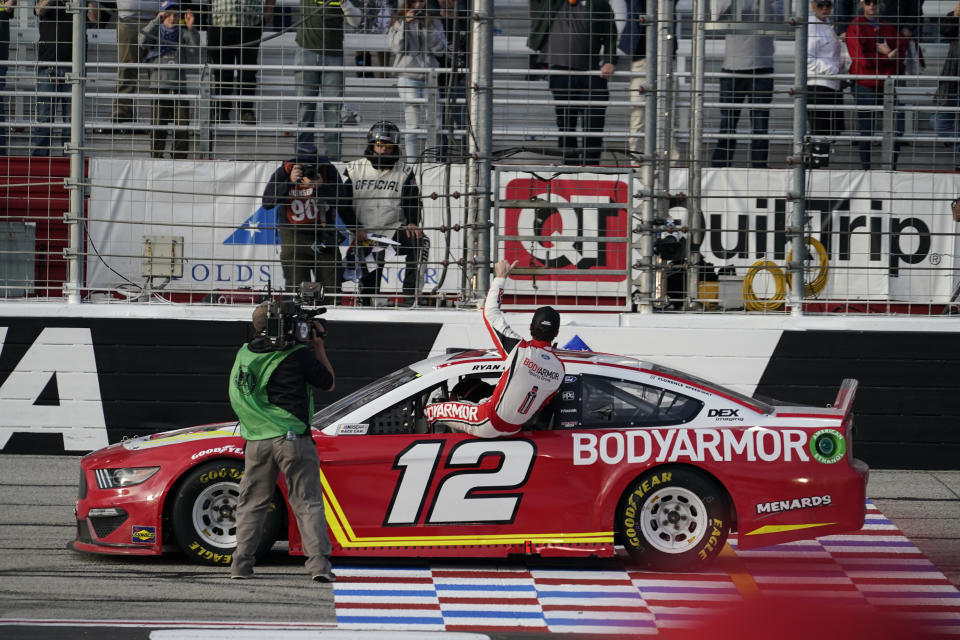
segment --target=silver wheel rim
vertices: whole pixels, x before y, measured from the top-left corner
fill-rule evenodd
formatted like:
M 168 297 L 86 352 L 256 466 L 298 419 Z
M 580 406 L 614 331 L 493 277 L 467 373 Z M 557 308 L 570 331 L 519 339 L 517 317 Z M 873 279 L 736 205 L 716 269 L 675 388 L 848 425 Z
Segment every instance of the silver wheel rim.
M 221 482 L 206 487 L 195 499 L 192 514 L 192 520 L 194 529 L 202 541 L 210 545 L 227 548 L 236 546 L 236 511 L 239 493 L 239 484 L 232 482 Z
M 680 487 L 663 488 L 651 496 L 643 505 L 640 519 L 641 529 L 644 538 L 653 548 L 664 553 L 677 554 L 687 551 L 696 546 L 706 534 L 708 520 L 705 505 L 696 493 Z

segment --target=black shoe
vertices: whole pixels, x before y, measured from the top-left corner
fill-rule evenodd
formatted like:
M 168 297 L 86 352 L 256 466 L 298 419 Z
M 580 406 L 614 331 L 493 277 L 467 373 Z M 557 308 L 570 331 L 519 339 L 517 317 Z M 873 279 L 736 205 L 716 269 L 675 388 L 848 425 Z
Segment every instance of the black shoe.
M 331 583 L 336 582 L 336 577 L 332 570 L 329 568 L 320 572 L 313 574 L 312 580 L 317 583 Z
M 255 126 L 257 123 L 256 114 L 251 110 L 243 110 L 240 116 L 240 122 L 245 125 Z

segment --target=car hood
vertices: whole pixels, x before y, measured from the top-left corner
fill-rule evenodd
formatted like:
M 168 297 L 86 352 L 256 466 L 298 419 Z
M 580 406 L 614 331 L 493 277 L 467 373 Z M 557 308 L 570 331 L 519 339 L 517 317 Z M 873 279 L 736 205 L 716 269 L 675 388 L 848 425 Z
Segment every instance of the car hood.
M 117 445 L 129 451 L 136 451 L 146 449 L 207 440 L 218 438 L 240 436 L 239 423 L 235 421 L 225 422 L 191 427 L 154 434 L 125 440 Z

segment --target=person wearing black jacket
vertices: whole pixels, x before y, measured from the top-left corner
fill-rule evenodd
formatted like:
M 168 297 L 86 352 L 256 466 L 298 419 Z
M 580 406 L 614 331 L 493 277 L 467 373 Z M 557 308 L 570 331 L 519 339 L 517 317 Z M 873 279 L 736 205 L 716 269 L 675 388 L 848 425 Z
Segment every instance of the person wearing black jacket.
M 454 132 L 458 129 L 463 129 L 467 122 L 467 95 L 466 88 L 470 62 L 471 10 L 467 0 L 437 0 L 439 16 L 446 38 L 446 50 L 439 60 L 439 66 L 450 70 L 438 75 L 440 115 L 440 130 L 438 134 L 438 152 L 440 161 L 456 161 L 462 159 L 466 151 L 466 142 L 463 135 Z
M 50 156 L 51 129 L 48 125 L 53 121 L 58 106 L 65 125 L 70 122 L 70 86 L 66 83 L 65 76 L 70 70 L 73 37 L 72 17 L 68 11 L 66 0 L 37 0 L 33 11 L 37 17 L 38 34 L 37 53 L 38 57 L 37 76 L 37 104 L 36 120 L 40 126 L 34 128 L 32 139 L 32 156 Z M 86 20 L 95 24 L 99 18 L 99 7 L 93 2 L 87 2 Z M 43 96 L 44 93 L 62 93 L 63 97 Z
M 347 228 L 356 228 L 356 222 L 350 198 L 335 166 L 324 156 L 319 155 L 313 143 L 298 145 L 295 158 L 284 162 L 272 175 L 263 193 L 262 204 L 265 209 L 278 208 L 277 216 L 281 242 L 281 264 L 287 290 L 296 291 L 302 281 L 322 282 L 326 296 L 334 296 L 339 292 L 340 276 L 339 233 L 337 227 L 337 215 Z

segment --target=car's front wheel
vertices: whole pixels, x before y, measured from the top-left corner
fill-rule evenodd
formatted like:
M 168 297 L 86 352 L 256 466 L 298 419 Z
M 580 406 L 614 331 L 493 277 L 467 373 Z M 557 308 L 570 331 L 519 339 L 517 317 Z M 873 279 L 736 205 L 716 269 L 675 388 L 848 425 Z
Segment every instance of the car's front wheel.
M 193 561 L 201 564 L 230 565 L 236 545 L 236 514 L 239 490 L 244 468 L 241 462 L 233 460 L 217 460 L 198 466 L 185 476 L 174 496 L 171 512 L 173 530 L 179 547 Z M 261 557 L 269 551 L 278 537 L 282 523 L 282 509 L 279 496 L 275 495 L 262 530 L 263 534 L 256 556 Z
M 671 465 L 651 470 L 636 479 L 624 494 L 616 513 L 616 526 L 626 549 L 638 563 L 655 570 L 670 571 L 686 569 L 708 561 L 717 555 L 725 543 L 729 529 L 729 513 L 725 492 L 714 480 L 693 468 Z

